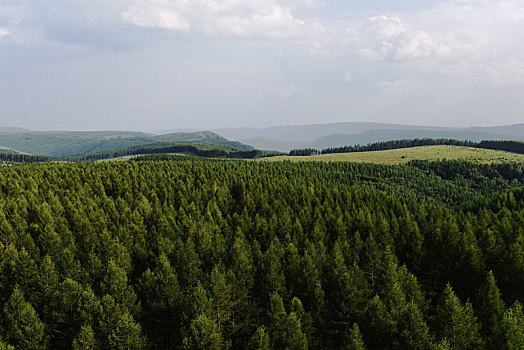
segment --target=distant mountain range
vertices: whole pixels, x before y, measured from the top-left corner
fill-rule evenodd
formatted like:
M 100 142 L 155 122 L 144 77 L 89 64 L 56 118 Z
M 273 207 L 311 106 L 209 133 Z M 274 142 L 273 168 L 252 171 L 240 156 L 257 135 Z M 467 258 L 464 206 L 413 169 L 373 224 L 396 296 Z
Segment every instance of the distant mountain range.
M 317 124 L 290 126 L 276 126 L 265 128 L 216 129 L 215 132 L 229 139 L 238 141 L 252 146 L 259 149 L 276 150 L 286 152 L 295 148 L 313 148 L 320 149 L 370 143 L 391 140 L 421 138 L 446 138 L 475 141 L 490 140 L 511 140 L 524 141 L 524 124 L 519 124 L 489 127 L 454 128 L 396 124 L 359 122 L 348 122 L 344 123 Z
M 445 138 L 474 141 L 491 140 L 509 140 L 524 141 L 524 124 L 487 127 L 454 128 L 363 122 L 349 122 L 345 123 L 317 124 L 290 126 L 276 126 L 265 128 L 250 128 L 218 129 L 213 131 L 187 132 L 175 132 L 159 135 L 150 133 L 121 131 L 32 131 L 20 128 L 0 127 L 0 152 L 23 153 L 58 157 L 94 153 L 164 142 L 172 143 L 213 145 L 230 147 L 232 149 L 246 151 L 254 149 L 271 150 L 286 152 L 298 148 L 313 148 L 320 149 L 356 145 L 392 140 L 422 138 Z
M 55 156 L 56 157 L 92 153 L 163 142 L 187 144 L 198 144 L 228 146 L 233 149 L 242 150 L 252 150 L 253 147 L 235 141 L 231 141 L 215 133 L 207 131 L 187 133 L 175 133 L 159 135 L 137 132 L 107 131 L 48 131 L 44 132 L 27 130 L 18 128 L 0 128 L 0 152 L 21 153 L 27 153 L 37 155 Z

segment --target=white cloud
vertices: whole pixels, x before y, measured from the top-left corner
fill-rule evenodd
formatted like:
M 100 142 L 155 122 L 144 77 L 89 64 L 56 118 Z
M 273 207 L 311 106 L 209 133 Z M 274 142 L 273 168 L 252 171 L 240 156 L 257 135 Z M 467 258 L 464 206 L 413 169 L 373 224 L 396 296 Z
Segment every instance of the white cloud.
M 130 23 L 143 27 L 160 28 L 180 30 L 192 30 L 198 33 L 211 36 L 229 36 L 241 38 L 286 39 L 292 38 L 303 39 L 316 32 L 322 27 L 319 23 L 294 17 L 293 9 L 303 7 L 319 6 L 320 1 L 300 1 L 254 0 L 250 1 L 230 0 L 199 0 L 187 1 L 143 0 L 130 6 L 123 12 L 122 17 Z
M 175 11 L 170 9 L 151 6 L 139 7 L 132 5 L 122 14 L 123 19 L 135 25 L 142 27 L 147 27 L 186 31 L 191 28 L 189 21 Z
M 371 17 L 360 34 L 363 37 L 359 41 L 365 44 L 357 51 L 360 56 L 366 59 L 371 60 L 404 61 L 435 57 L 444 57 L 450 55 L 453 50 L 448 44 L 435 38 L 422 29 L 415 28 L 404 23 L 399 17 L 377 16 Z
M 6 36 L 10 34 L 10 31 L 5 28 L 0 28 L 0 39 L 5 36 Z

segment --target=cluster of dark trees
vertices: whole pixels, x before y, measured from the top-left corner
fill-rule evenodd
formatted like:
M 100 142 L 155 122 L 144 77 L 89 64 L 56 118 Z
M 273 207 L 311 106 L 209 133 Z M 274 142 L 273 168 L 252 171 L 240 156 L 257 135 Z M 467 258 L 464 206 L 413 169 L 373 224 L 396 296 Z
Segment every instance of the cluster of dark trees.
M 372 143 L 365 145 L 343 146 L 344 147 L 330 148 L 319 150 L 310 148 L 302 149 L 296 149 L 289 152 L 289 156 L 306 156 L 320 154 L 363 152 L 396 149 L 435 145 L 448 145 L 472 147 L 506 151 L 524 154 L 524 142 L 516 141 L 486 141 L 476 142 L 451 139 L 436 139 L 424 138 L 422 139 L 409 139 L 395 140 Z
M 116 158 L 120 157 L 134 155 L 155 154 L 178 153 L 201 157 L 218 158 L 247 159 L 252 159 L 264 156 L 264 152 L 260 150 L 241 150 L 222 145 L 195 144 L 189 143 L 180 143 L 160 142 L 151 144 L 134 146 L 126 148 L 109 150 L 93 153 L 87 153 L 70 156 L 56 157 L 8 153 L 0 153 L 0 161 L 11 163 L 27 163 L 55 161 L 82 162 Z
M 522 165 L 478 165 L 464 162 L 414 163 L 405 167 L 342 163 L 276 163 L 174 158 L 168 161 L 161 155 L 150 155 L 128 162 L 20 165 L 0 168 L 0 348 L 5 349 L 328 349 L 522 349 L 524 345 L 524 197 Z
M 485 140 L 487 141 L 482 141 L 475 147 L 482 148 L 500 150 L 516 153 L 524 154 L 524 142 L 514 141 L 493 141 Z
M 239 150 L 227 146 L 217 145 L 182 143 L 159 142 L 153 144 L 134 146 L 126 148 L 93 153 L 83 154 L 72 156 L 63 157 L 60 159 L 67 161 L 92 161 L 104 159 L 108 159 L 132 155 L 152 154 L 175 153 L 182 153 L 201 157 L 224 158 L 241 158 L 246 159 L 259 157 L 263 154 L 261 150 Z
M 321 152 L 316 149 L 310 148 L 307 148 L 303 149 L 295 149 L 291 150 L 288 154 L 290 156 L 307 156 L 316 155 L 321 154 L 319 153 Z
M 0 152 L 0 162 L 11 163 L 24 163 L 41 162 L 52 161 L 54 157 L 24 154 L 12 153 L 6 153 Z

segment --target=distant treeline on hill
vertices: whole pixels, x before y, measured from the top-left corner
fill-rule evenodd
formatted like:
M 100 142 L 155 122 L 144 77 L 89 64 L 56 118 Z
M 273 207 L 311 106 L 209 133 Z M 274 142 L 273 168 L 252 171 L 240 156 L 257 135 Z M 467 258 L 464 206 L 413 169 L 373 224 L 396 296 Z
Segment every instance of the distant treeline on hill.
M 132 155 L 152 154 L 171 153 L 183 153 L 201 157 L 226 158 L 255 158 L 262 155 L 262 151 L 258 150 L 242 151 L 228 147 L 224 147 L 196 144 L 178 144 L 164 142 L 152 144 L 137 146 L 121 149 L 100 152 L 88 154 L 83 154 L 65 157 L 61 159 L 68 161 L 91 161 L 103 159 L 108 159 Z
M 279 151 L 273 153 L 260 150 L 242 150 L 228 146 L 188 143 L 159 142 L 153 144 L 141 145 L 118 149 L 70 156 L 56 157 L 0 152 L 0 162 L 15 163 L 27 163 L 53 161 L 61 161 L 82 162 L 116 158 L 126 156 L 156 154 L 179 153 L 200 157 L 217 158 L 250 159 L 280 155 Z M 448 139 L 408 139 L 380 142 L 364 145 L 347 146 L 336 148 L 328 148 L 321 151 L 313 148 L 295 149 L 289 152 L 289 156 L 306 156 L 324 154 L 340 153 L 363 152 L 407 148 L 434 145 L 453 145 L 506 151 L 516 153 L 524 154 L 524 142 L 516 141 L 485 141 L 477 142 Z
M 176 153 L 181 153 L 200 157 L 223 158 L 239 158 L 248 159 L 261 157 L 264 151 L 258 150 L 252 150 L 246 151 L 240 150 L 226 146 L 201 144 L 184 144 L 176 143 L 162 142 L 153 144 L 134 146 L 126 148 L 69 156 L 59 157 L 41 156 L 20 154 L 0 153 L 0 161 L 11 163 L 27 163 L 51 161 L 59 161 L 82 162 L 116 158 L 126 156 L 149 154 Z
M 23 154 L 9 153 L 2 153 L 4 152 L 0 153 L 0 162 L 15 163 L 20 163 L 41 162 L 51 161 L 55 159 L 53 158 L 54 157 Z
M 516 141 L 495 141 L 487 140 L 479 142 L 455 140 L 456 139 L 434 139 L 425 138 L 421 139 L 408 139 L 396 140 L 372 143 L 365 145 L 361 145 L 347 146 L 335 148 L 328 148 L 321 151 L 313 148 L 299 149 L 295 149 L 289 152 L 289 156 L 306 156 L 323 154 L 361 152 L 376 151 L 426 146 L 435 145 L 449 145 L 471 147 L 506 151 L 516 153 L 524 154 L 524 142 Z

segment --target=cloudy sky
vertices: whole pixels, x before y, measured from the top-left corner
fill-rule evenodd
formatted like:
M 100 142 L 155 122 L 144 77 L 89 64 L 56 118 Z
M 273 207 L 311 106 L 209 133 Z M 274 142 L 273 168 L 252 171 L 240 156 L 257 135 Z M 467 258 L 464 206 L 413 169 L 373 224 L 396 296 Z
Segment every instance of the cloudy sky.
M 421 0 L 107 0 L 0 0 L 0 126 L 20 126 L 33 129 L 121 129 L 138 130 L 195 129 L 350 121 L 367 121 L 456 126 L 506 124 L 524 122 L 524 0 L 461 0 L 445 1 Z

